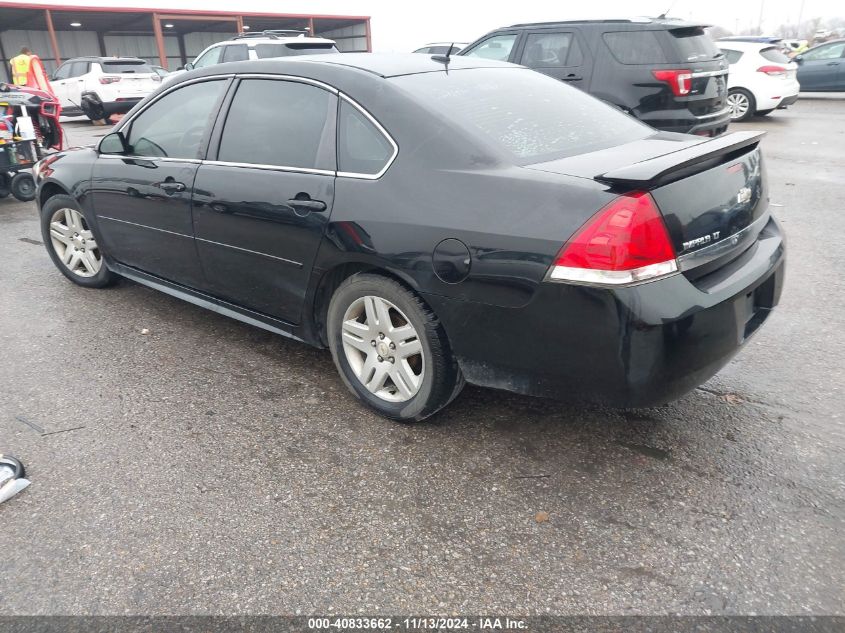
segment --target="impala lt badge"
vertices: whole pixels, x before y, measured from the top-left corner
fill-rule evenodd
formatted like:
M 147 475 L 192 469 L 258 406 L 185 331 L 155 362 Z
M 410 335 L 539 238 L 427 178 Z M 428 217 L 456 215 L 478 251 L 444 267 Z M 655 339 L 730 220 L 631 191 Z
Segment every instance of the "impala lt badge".
M 719 239 L 721 231 L 716 231 L 709 234 L 684 242 L 682 246 L 684 251 L 699 247 L 716 241 Z

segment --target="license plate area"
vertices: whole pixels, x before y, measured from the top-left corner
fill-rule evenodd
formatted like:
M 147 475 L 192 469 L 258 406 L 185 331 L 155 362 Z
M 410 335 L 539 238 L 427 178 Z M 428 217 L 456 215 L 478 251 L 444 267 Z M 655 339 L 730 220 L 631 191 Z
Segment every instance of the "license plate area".
M 751 336 L 767 318 L 775 303 L 775 291 L 776 275 L 773 274 L 762 284 L 748 293 L 740 300 L 742 319 L 744 323 L 743 334 L 743 340 Z

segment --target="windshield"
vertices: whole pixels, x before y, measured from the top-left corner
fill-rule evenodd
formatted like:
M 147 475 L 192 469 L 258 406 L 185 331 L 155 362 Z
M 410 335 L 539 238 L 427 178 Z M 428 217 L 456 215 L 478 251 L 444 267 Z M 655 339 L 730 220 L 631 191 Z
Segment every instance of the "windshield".
M 154 72 L 151 66 L 143 60 L 131 61 L 122 60 L 120 61 L 102 61 L 103 71 L 107 73 L 128 73 L 151 74 Z
M 536 72 L 519 68 L 480 68 L 443 72 L 433 72 L 394 77 L 392 81 L 429 109 L 458 124 L 511 154 L 519 164 L 529 164 L 607 148 L 650 136 L 655 131 L 611 106 L 557 80 Z

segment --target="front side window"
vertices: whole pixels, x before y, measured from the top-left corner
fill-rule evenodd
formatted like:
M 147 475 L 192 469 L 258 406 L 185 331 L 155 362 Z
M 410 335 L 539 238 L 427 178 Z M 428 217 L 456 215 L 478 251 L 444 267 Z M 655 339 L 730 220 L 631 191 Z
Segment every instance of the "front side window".
M 335 170 L 334 149 L 336 98 L 333 94 L 319 87 L 298 82 L 264 79 L 249 79 L 241 81 L 226 118 L 218 156 L 219 161 L 297 168 Z
M 529 34 L 526 41 L 522 64 L 533 68 L 541 68 L 575 66 L 580 65 L 581 61 L 581 55 L 573 32 L 560 32 L 556 33 Z
M 343 99 L 340 106 L 338 126 L 338 171 L 343 172 L 370 175 L 375 175 L 382 171 L 389 163 L 394 153 L 394 147 L 370 119 L 355 107 Z
M 55 72 L 53 78 L 56 80 L 61 80 L 69 78 L 72 64 L 70 63 L 65 63 L 60 66 Z
M 212 115 L 217 112 L 217 103 L 225 88 L 227 82 L 222 79 L 191 84 L 175 90 L 163 96 L 142 112 L 132 122 L 126 139 L 130 147 L 130 154 L 135 156 L 192 159 L 200 158 L 199 151 Z
M 467 56 L 500 61 L 508 61 L 512 49 L 517 37 L 516 33 L 504 35 L 494 36 L 485 40 L 466 53 Z
M 223 63 L 249 60 L 249 55 L 248 46 L 245 44 L 241 44 L 237 45 L 230 45 L 222 47 L 223 51 L 221 62 Z
M 218 46 L 208 50 L 195 60 L 193 66 L 195 68 L 199 68 L 219 64 L 223 46 Z
M 805 52 L 802 56 L 802 59 L 811 61 L 818 60 L 827 60 L 838 59 L 842 57 L 845 50 L 845 42 L 838 42 L 829 45 L 820 47 L 816 49 Z

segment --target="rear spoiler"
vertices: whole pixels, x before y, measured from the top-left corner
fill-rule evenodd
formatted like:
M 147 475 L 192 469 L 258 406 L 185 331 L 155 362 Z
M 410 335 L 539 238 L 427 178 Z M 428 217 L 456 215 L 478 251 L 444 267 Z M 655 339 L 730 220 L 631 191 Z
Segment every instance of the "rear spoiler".
M 641 187 L 661 183 L 683 177 L 697 165 L 710 162 L 730 154 L 737 154 L 758 144 L 765 132 L 744 131 L 726 134 L 714 139 L 701 142 L 692 146 L 606 172 L 595 177 L 598 181 L 614 185 Z

